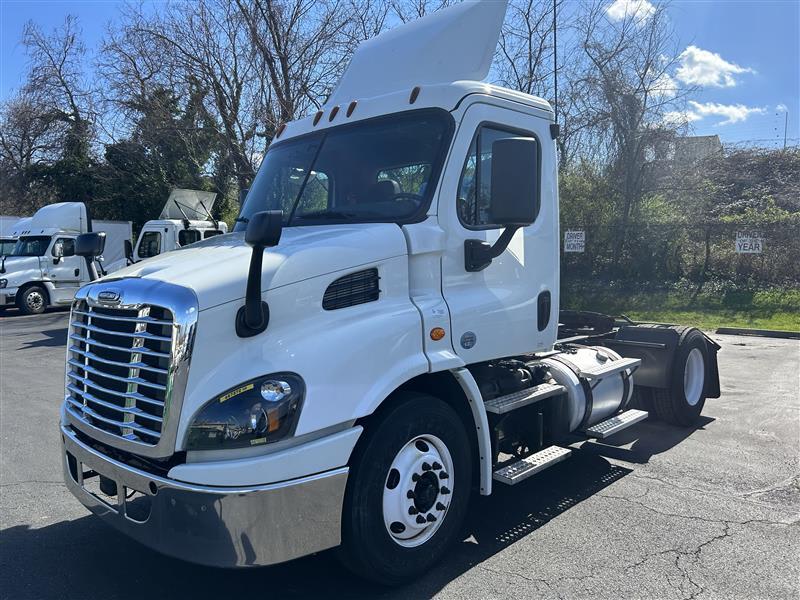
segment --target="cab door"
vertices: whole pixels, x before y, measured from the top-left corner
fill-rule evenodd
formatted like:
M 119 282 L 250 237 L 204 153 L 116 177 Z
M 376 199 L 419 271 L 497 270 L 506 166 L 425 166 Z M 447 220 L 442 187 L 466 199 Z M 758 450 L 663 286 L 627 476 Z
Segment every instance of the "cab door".
M 57 236 L 52 244 L 50 252 L 50 264 L 47 270 L 48 276 L 55 288 L 52 299 L 53 303 L 69 302 L 81 284 L 81 277 L 86 264 L 83 258 L 75 255 L 75 237 L 67 236 Z M 60 258 L 56 255 L 60 253 Z
M 496 358 L 549 349 L 556 339 L 558 306 L 559 266 L 557 186 L 554 141 L 550 138 L 549 120 L 514 107 L 514 103 L 495 100 L 497 104 L 476 100 L 463 113 L 446 169 L 440 192 L 438 210 L 440 224 L 446 233 L 446 248 L 442 258 L 442 292 L 450 313 L 453 349 L 468 364 Z M 526 137 L 538 140 L 538 163 L 528 166 L 538 172 L 540 208 L 534 223 L 518 230 L 505 251 L 482 270 L 470 273 L 465 266 L 465 241 L 472 239 L 495 243 L 504 228 L 491 222 L 491 190 L 492 142 L 505 137 Z

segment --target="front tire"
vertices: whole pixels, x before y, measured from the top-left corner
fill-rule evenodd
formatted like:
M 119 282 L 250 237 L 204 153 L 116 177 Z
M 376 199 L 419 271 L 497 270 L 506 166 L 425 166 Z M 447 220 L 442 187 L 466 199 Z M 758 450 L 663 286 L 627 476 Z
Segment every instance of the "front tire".
M 472 469 L 470 443 L 461 420 L 451 407 L 439 399 L 425 394 L 402 392 L 390 408 L 369 425 L 353 456 L 343 510 L 342 541 L 340 557 L 345 566 L 360 576 L 387 585 L 398 585 L 421 574 L 433 566 L 457 538 L 466 515 L 471 489 Z
M 47 306 L 47 293 L 45 289 L 40 286 L 34 285 L 25 289 L 17 298 L 17 306 L 22 313 L 28 315 L 44 313 Z
M 708 359 L 708 347 L 705 337 L 698 329 L 686 328 L 681 332 L 675 355 L 669 389 L 652 389 L 652 400 L 654 409 L 661 420 L 678 426 L 689 427 L 695 424 L 699 418 L 705 403 L 705 388 Z

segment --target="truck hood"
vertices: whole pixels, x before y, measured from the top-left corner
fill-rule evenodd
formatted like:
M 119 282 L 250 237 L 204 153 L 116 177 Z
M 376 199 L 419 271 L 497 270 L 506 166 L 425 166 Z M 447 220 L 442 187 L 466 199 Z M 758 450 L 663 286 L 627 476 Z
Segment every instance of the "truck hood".
M 0 273 L 0 278 L 7 279 L 7 288 L 17 287 L 28 281 L 42 279 L 40 257 L 34 256 L 7 256 L 4 263 L 5 273 Z
M 291 227 L 283 230 L 279 245 L 265 250 L 262 271 L 262 292 L 311 278 L 406 254 L 407 248 L 404 235 L 400 227 L 394 224 L 364 224 L 342 225 Z M 244 231 L 211 238 L 130 266 L 105 277 L 100 281 L 109 281 L 125 277 L 135 277 L 163 281 L 193 289 L 197 296 L 200 310 L 243 298 L 252 249 L 244 243 Z

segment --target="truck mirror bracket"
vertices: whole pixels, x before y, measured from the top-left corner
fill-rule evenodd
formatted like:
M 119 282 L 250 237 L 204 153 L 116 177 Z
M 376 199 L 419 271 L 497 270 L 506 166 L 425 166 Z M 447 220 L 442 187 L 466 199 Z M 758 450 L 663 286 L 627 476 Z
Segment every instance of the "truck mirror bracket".
M 245 294 L 245 304 L 238 310 L 235 323 L 236 332 L 238 336 L 243 338 L 255 336 L 265 330 L 269 322 L 269 307 L 261 298 L 261 281 L 263 258 L 265 248 L 277 245 L 280 240 L 282 228 L 282 211 L 262 211 L 254 214 L 247 220 L 247 228 L 245 234 L 245 242 L 252 247 L 252 251 Z
M 465 240 L 464 244 L 465 248 L 465 268 L 467 272 L 478 272 L 483 270 L 489 266 L 493 260 L 505 251 L 514 235 L 521 225 L 511 225 L 506 227 L 496 242 L 492 245 L 480 240 L 472 239 Z

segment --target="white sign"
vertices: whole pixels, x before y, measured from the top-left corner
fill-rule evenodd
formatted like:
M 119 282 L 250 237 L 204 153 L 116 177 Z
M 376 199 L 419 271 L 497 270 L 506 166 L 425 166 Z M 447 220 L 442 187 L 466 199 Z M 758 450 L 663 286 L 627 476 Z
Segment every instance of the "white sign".
M 572 252 L 583 253 L 585 250 L 585 230 L 566 230 L 564 238 L 564 252 Z
M 763 245 L 763 239 L 759 233 L 747 231 L 739 231 L 736 235 L 735 248 L 737 254 L 758 254 L 762 253 Z

